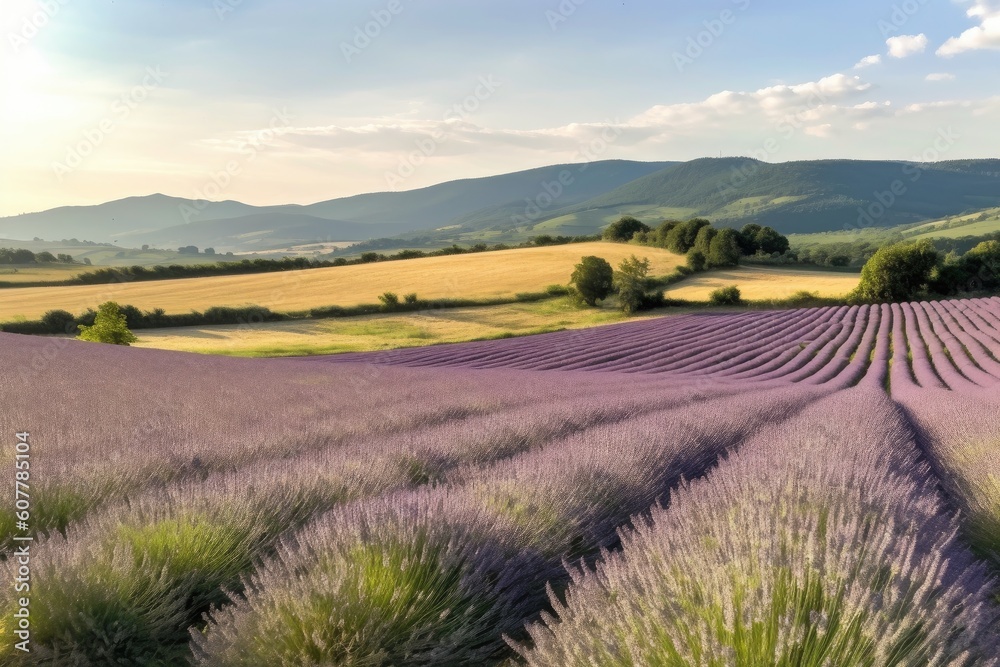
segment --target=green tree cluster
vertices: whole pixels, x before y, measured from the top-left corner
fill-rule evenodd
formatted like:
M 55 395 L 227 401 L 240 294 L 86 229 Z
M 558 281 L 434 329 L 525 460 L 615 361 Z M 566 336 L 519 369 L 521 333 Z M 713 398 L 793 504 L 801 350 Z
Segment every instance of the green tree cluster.
M 127 346 L 137 341 L 137 337 L 129 330 L 126 316 L 117 303 L 110 301 L 100 305 L 94 322 L 93 326 L 79 325 L 80 333 L 77 337 L 81 340 Z
M 632 216 L 624 216 L 617 221 L 606 228 L 602 235 L 602 239 L 618 242 L 627 242 L 632 240 L 635 235 L 640 233 L 645 234 L 652 230 L 648 226 Z
M 579 301 L 589 306 L 596 306 L 598 301 L 605 299 L 613 293 L 617 294 L 619 307 L 625 314 L 631 314 L 658 301 L 648 295 L 650 281 L 649 277 L 650 261 L 646 258 L 639 258 L 633 255 L 621 262 L 616 271 L 604 258 L 593 256 L 583 257 L 571 276 L 573 291 Z
M 715 229 L 707 219 L 695 218 L 684 222 L 673 220 L 665 221 L 645 236 L 647 242 L 679 254 L 688 255 L 688 267 L 697 270 L 735 266 L 743 256 L 785 254 L 789 249 L 789 240 L 772 228 L 753 224 L 746 225 L 739 231 L 729 228 Z
M 43 251 L 36 253 L 26 249 L 0 248 L 0 264 L 7 265 L 14 265 L 40 263 L 74 263 L 72 256 L 67 254 L 63 254 L 53 255 L 51 252 Z

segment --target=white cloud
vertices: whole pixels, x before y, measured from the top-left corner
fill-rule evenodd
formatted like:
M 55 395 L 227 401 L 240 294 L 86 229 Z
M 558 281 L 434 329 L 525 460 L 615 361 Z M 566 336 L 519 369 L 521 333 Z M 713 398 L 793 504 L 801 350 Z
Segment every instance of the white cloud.
M 812 136 L 827 137 L 837 126 L 832 122 L 841 117 L 849 117 L 853 122 L 890 113 L 887 105 L 856 99 L 872 87 L 856 76 L 836 74 L 816 81 L 792 85 L 782 84 L 747 92 L 723 91 L 696 102 L 654 106 L 626 120 L 617 119 L 594 123 L 573 123 L 549 128 L 517 129 L 486 127 L 466 120 L 402 119 L 398 118 L 360 119 L 355 122 L 310 127 L 284 128 L 281 141 L 306 149 L 334 152 L 349 150 L 363 151 L 368 154 L 401 154 L 425 146 L 437 156 L 475 155 L 482 151 L 510 149 L 572 153 L 593 142 L 613 136 L 615 147 L 623 148 L 744 131 L 751 132 L 768 127 L 793 126 Z M 227 149 L 236 150 L 235 142 L 230 141 Z
M 952 81 L 956 79 L 956 75 L 949 73 L 931 73 L 926 76 L 924 80 L 931 82 L 937 82 Z
M 944 57 L 950 57 L 968 51 L 989 49 L 1000 50 L 1000 5 L 996 4 L 990 0 L 975 0 L 972 7 L 966 12 L 969 17 L 979 20 L 980 24 L 963 32 L 960 36 L 948 39 L 937 51 L 937 55 Z
M 870 66 L 877 65 L 881 63 L 881 55 L 875 54 L 877 55 L 871 55 L 861 59 L 856 65 L 855 63 L 854 69 L 862 69 Z
M 805 127 L 803 131 L 806 135 L 821 138 L 827 138 L 831 136 L 833 126 L 829 123 L 820 125 Z
M 889 49 L 889 55 L 894 58 L 904 58 L 916 54 L 924 52 L 928 43 L 928 39 L 926 35 L 922 33 L 918 35 L 903 35 L 889 38 L 885 41 Z

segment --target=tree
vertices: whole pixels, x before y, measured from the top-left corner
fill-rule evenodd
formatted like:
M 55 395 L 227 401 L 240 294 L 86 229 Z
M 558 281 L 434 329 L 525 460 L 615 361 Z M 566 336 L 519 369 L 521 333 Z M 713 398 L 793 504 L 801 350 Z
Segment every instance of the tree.
M 706 258 L 710 250 L 712 240 L 716 237 L 719 231 L 709 225 L 707 225 L 699 229 L 692 249 L 701 252 Z
M 759 247 L 757 240 L 757 235 L 762 229 L 761 225 L 754 223 L 749 223 L 742 228 L 739 233 L 738 240 L 742 254 L 746 256 L 755 255 Z
M 666 247 L 666 240 L 672 230 L 679 225 L 683 223 L 679 221 L 673 220 L 665 220 L 654 230 L 650 233 L 649 238 L 650 242 L 659 247 Z
M 620 309 L 627 314 L 631 314 L 637 311 L 642 305 L 646 291 L 646 286 L 649 268 L 649 260 L 645 258 L 639 259 L 633 255 L 622 261 L 614 275 L 613 282 L 618 295 Z
M 711 223 L 706 219 L 696 218 L 677 225 L 669 232 L 666 238 L 665 247 L 673 252 L 680 254 L 686 254 L 695 244 L 698 235 L 702 228 L 709 226 Z
M 970 283 L 973 289 L 986 289 L 991 290 L 1000 287 L 1000 241 L 991 240 L 982 242 L 967 252 L 961 262 L 962 267 L 971 276 Z
M 837 267 L 846 267 L 850 264 L 851 258 L 846 255 L 836 255 L 829 257 L 828 262 L 830 266 Z
M 754 238 L 754 243 L 756 247 L 755 252 L 759 251 L 768 255 L 779 254 L 783 254 L 789 249 L 790 245 L 788 239 L 770 227 L 764 227 L 758 230 Z
M 53 263 L 57 261 L 57 257 L 50 252 L 46 251 L 43 251 L 35 254 L 35 261 L 41 263 Z
M 706 266 L 706 255 L 701 251 L 697 249 L 693 249 L 687 253 L 687 267 L 693 271 L 697 272 L 705 270 Z
M 635 218 L 630 216 L 624 216 L 604 230 L 603 237 L 606 240 L 621 242 L 629 242 L 637 232 L 649 232 L 651 228 Z
M 878 250 L 863 267 L 859 286 L 850 294 L 851 300 L 859 302 L 899 302 L 913 299 L 920 289 L 931 281 L 933 271 L 937 265 L 938 254 L 930 240 L 923 240 L 918 242 L 905 242 L 888 245 Z
M 739 234 L 736 230 L 726 228 L 722 230 L 712 239 L 707 257 L 707 264 L 711 267 L 723 267 L 736 266 L 742 254 L 737 238 Z
M 605 259 L 594 256 L 585 256 L 575 267 L 570 280 L 575 289 L 575 293 L 582 302 L 589 306 L 596 306 L 597 302 L 604 299 L 613 291 L 613 270 L 611 266 Z
M 110 301 L 100 305 L 93 326 L 78 325 L 80 332 L 78 339 L 88 341 L 128 346 L 139 339 L 129 330 L 125 316 L 117 303 Z

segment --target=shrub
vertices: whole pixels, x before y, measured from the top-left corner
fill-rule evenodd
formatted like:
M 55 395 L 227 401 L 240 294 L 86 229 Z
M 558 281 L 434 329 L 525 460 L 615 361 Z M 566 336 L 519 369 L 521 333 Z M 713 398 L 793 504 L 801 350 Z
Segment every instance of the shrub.
M 740 305 L 742 302 L 741 292 L 737 286 L 733 285 L 719 288 L 711 292 L 710 297 L 710 302 L 714 305 Z
M 259 306 L 247 306 L 242 308 L 222 307 L 213 307 L 206 310 L 200 319 L 197 315 L 193 319 L 212 324 L 234 324 L 257 323 L 279 319 L 282 318 L 265 307 Z
M 50 333 L 72 333 L 75 323 L 75 317 L 67 311 L 63 310 L 49 310 L 42 316 L 41 320 Z
M 574 288 L 579 299 L 588 306 L 596 306 L 597 302 L 604 299 L 613 291 L 613 270 L 611 266 L 605 259 L 594 256 L 586 256 L 576 265 L 570 281 Z
M 392 310 L 397 309 L 400 303 L 398 295 L 392 292 L 386 292 L 378 297 L 382 305 L 385 310 Z
M 117 303 L 108 301 L 100 306 L 93 325 L 78 325 L 80 332 L 78 338 L 81 340 L 128 346 L 139 339 L 129 330 L 125 316 Z
M 912 300 L 921 289 L 932 281 L 932 273 L 938 261 L 938 254 L 932 243 L 928 239 L 916 243 L 908 242 L 892 244 L 879 249 L 865 265 L 862 272 L 860 285 L 850 294 L 850 300 L 865 303 L 898 302 Z
M 799 290 L 794 293 L 785 300 L 785 303 L 789 305 L 798 306 L 820 302 L 821 298 L 818 292 L 812 292 L 805 290 Z
M 418 301 L 418 297 L 416 293 L 411 293 L 404 296 L 404 302 L 409 305 L 415 305 Z

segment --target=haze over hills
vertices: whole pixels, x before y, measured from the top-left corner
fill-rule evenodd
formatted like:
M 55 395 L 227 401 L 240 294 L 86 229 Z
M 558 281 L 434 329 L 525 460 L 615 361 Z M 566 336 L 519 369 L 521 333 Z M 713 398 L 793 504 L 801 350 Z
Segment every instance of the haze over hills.
M 209 202 L 171 197 L 161 194 L 123 199 L 95 206 L 59 208 L 0 219 L 0 237 L 28 239 L 38 237 L 49 239 L 77 238 L 136 246 L 146 244 L 163 247 L 187 245 L 212 246 L 220 250 L 257 250 L 315 241 L 355 241 L 447 226 L 453 219 L 498 206 L 536 197 L 543 183 L 558 180 L 560 173 L 570 169 L 577 175 L 572 184 L 565 187 L 559 203 L 572 204 L 613 189 L 673 163 L 665 162 L 636 162 L 613 160 L 590 163 L 581 173 L 578 165 L 557 165 L 491 177 L 458 180 L 412 191 L 366 194 L 303 205 L 253 206 L 233 201 Z
M 0 237 L 23 239 L 38 237 L 49 239 L 76 238 L 138 246 L 175 247 L 185 245 L 212 246 L 221 251 L 263 250 L 319 241 L 354 241 L 397 236 L 400 245 L 482 241 L 514 241 L 540 234 L 593 234 L 625 213 L 653 223 L 666 218 L 707 217 L 721 225 L 740 226 L 751 221 L 772 226 L 784 233 L 824 231 L 864 226 L 884 227 L 927 220 L 1000 205 L 1000 160 L 960 160 L 919 165 L 900 161 L 829 160 L 772 164 L 746 158 L 706 158 L 683 163 L 611 161 L 546 167 L 492 177 L 454 181 L 412 191 L 365 194 L 304 205 L 253 206 L 234 201 L 200 202 L 160 195 L 132 197 L 96 206 L 68 207 L 0 219 Z

